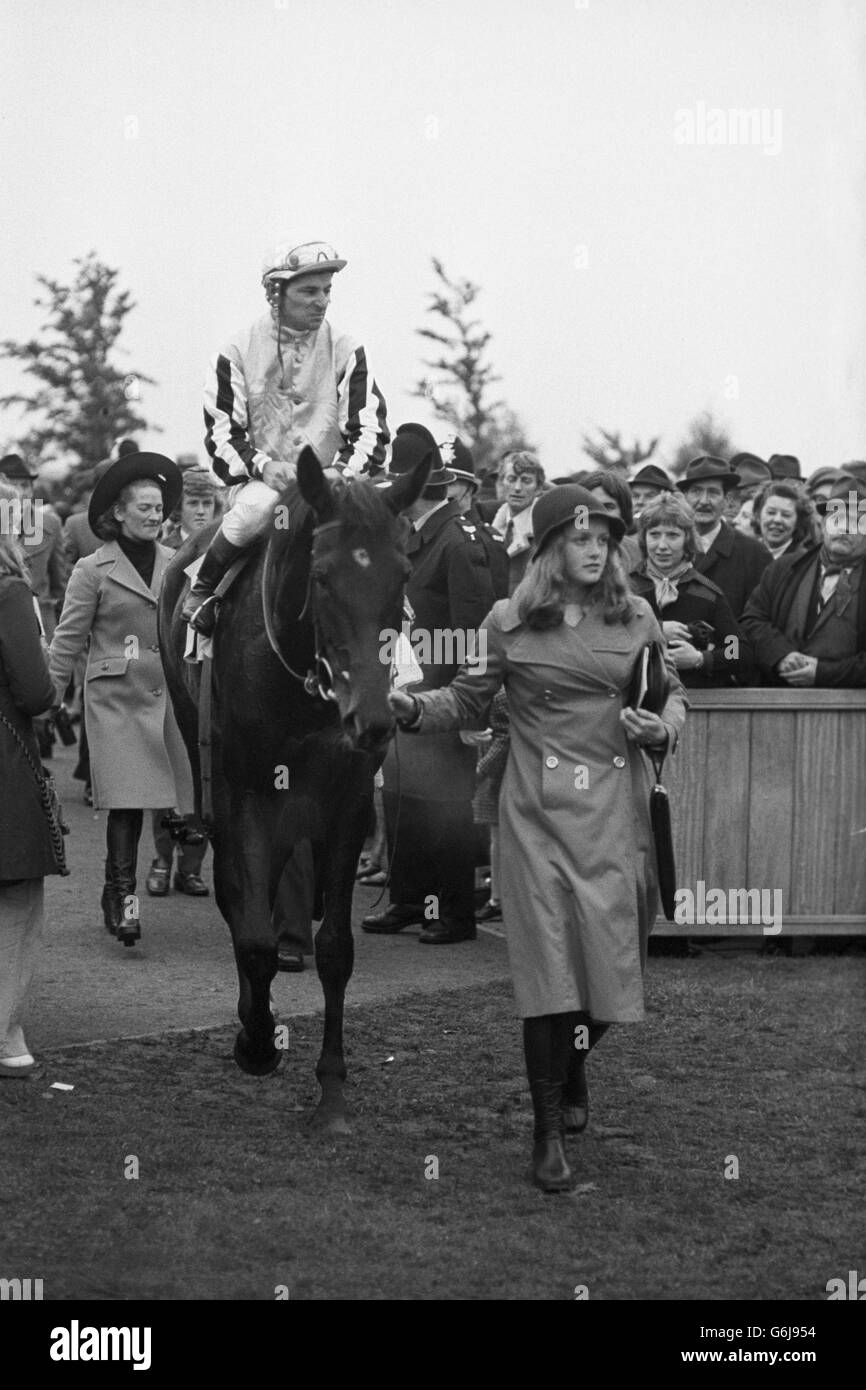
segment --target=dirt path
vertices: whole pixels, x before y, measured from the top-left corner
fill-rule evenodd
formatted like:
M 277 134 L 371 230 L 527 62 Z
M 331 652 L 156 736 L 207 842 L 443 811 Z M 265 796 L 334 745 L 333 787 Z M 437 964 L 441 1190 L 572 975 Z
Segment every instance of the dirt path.
M 147 818 L 139 858 L 139 890 L 142 895 L 142 943 L 136 948 L 121 948 L 103 929 L 98 901 L 103 880 L 105 816 L 82 805 L 82 783 L 71 780 L 75 751 L 58 747 L 52 764 L 71 831 L 66 847 L 71 876 L 47 879 L 46 939 L 43 962 L 30 1013 L 28 1040 L 34 1050 L 96 1040 L 155 1034 L 168 1030 L 213 1027 L 236 1022 L 237 984 L 229 934 L 212 898 L 196 900 L 174 892 L 167 899 L 151 899 L 143 892 L 143 879 L 154 852 Z M 350 1008 L 395 998 L 413 991 L 451 990 L 509 978 L 504 941 L 491 933 L 480 933 L 477 942 L 439 948 L 422 947 L 417 943 L 418 927 L 389 938 L 370 937 L 359 929 L 360 918 L 376 902 L 380 890 L 357 890 L 353 916 L 356 956 L 348 1003 Z M 323 999 L 312 959 L 303 975 L 278 975 L 273 993 L 281 1018 L 318 1013 Z M 212 883 L 210 851 L 202 871 L 206 882 Z

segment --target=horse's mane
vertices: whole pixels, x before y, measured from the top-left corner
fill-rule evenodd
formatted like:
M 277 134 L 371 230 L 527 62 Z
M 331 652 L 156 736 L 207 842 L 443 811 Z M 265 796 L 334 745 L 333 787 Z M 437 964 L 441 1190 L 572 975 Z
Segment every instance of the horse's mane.
M 393 533 L 395 518 L 382 492 L 365 479 L 356 479 L 350 483 L 335 486 L 336 516 L 344 533 L 372 532 L 379 535 L 389 535 Z M 285 521 L 275 527 L 275 539 L 283 533 L 291 547 L 304 530 L 313 512 L 301 495 L 297 480 L 291 480 L 281 496 L 279 504 L 287 509 Z
M 347 486 L 340 492 L 338 500 L 338 516 L 344 530 L 353 531 L 373 531 L 378 533 L 391 534 L 395 518 L 385 499 L 385 495 L 370 482 L 360 478 Z

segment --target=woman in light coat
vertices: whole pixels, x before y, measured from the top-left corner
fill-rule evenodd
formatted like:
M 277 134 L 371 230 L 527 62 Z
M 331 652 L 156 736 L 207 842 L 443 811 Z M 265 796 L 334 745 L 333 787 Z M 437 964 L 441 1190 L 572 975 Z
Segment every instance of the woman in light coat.
M 483 715 L 500 684 L 507 690 L 511 720 L 511 746 L 500 799 L 503 915 L 535 1117 L 533 1177 L 545 1192 L 567 1189 L 572 1176 L 562 1143 L 563 1131 L 579 1132 L 587 1121 L 586 1054 L 611 1023 L 642 1021 L 647 938 L 657 913 L 658 891 L 649 814 L 650 764 L 642 748 L 674 749 L 686 706 L 674 666 L 668 659 L 670 690 L 660 715 L 626 706 L 627 692 L 643 647 L 664 637 L 647 602 L 629 593 L 619 554 L 625 526 L 580 485 L 563 485 L 537 500 L 534 512 L 536 553 L 524 579 L 510 599 L 497 603 L 482 626 L 484 660 L 466 665 L 447 688 L 415 697 L 398 691 L 389 698 L 402 726 L 423 734 L 464 726 Z
M 69 581 L 63 611 L 50 648 L 50 672 L 60 699 L 79 656 L 90 639 L 83 695 L 95 807 L 108 808 L 106 877 L 101 901 L 106 929 L 129 946 L 141 937 L 135 889 L 138 846 L 145 809 L 170 806 L 185 814 L 193 809 L 192 779 L 186 752 L 168 697 L 157 637 L 157 599 L 162 577 L 174 553 L 156 541 L 164 513 L 171 512 L 181 497 L 181 476 L 174 463 L 156 453 L 125 454 L 101 477 L 91 497 L 88 514 L 92 529 L 107 542 L 77 564 Z

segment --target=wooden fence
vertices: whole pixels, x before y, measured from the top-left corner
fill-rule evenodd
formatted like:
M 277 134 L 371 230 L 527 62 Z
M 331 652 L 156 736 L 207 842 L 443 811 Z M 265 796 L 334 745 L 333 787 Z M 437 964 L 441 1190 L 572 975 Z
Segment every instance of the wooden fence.
M 696 911 L 711 889 L 722 890 L 733 913 L 745 900 L 740 890 L 764 890 L 763 909 L 781 904 L 781 934 L 832 935 L 866 933 L 866 690 L 741 689 L 688 691 L 691 708 L 676 755 L 666 763 L 662 778 L 671 796 L 678 887 L 694 894 Z M 763 920 L 743 925 L 741 917 L 722 925 L 716 920 L 656 923 L 656 935 L 767 935 Z M 681 898 L 683 916 L 691 910 L 691 899 Z M 752 914 L 759 900 L 751 894 Z

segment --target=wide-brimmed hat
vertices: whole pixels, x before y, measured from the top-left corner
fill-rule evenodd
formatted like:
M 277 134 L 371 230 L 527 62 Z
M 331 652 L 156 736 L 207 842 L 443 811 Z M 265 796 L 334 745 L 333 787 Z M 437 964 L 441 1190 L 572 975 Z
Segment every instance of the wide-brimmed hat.
M 739 477 L 739 487 L 759 487 L 771 479 L 769 464 L 758 456 L 749 452 L 742 452 L 733 456 L 730 461 L 730 467 Z
M 431 432 L 422 425 L 409 421 L 398 427 L 392 445 L 391 459 L 386 473 L 377 476 L 375 483 L 386 483 L 413 470 L 420 460 L 432 452 L 433 464 L 422 497 L 430 497 L 430 488 L 441 488 L 455 479 L 453 472 L 445 467 L 437 444 Z
M 689 462 L 684 476 L 676 484 L 677 489 L 684 492 L 694 484 L 709 481 L 720 481 L 725 492 L 741 486 L 739 477 L 724 460 L 714 456 L 700 456 Z
M 774 454 L 769 457 L 768 464 L 771 476 L 774 480 L 787 479 L 801 480 L 801 467 L 799 459 L 794 456 Z
M 343 269 L 347 263 L 330 243 L 319 240 L 301 242 L 291 241 L 281 242 L 269 250 L 262 263 L 262 283 L 273 280 L 289 281 L 307 273 L 337 272 Z
M 473 485 L 476 490 L 480 487 L 480 481 L 475 472 L 473 455 L 468 447 L 457 437 L 453 436 L 439 445 L 440 453 L 444 464 L 451 473 L 454 480 Z
M 558 530 L 570 524 L 584 529 L 588 520 L 592 518 L 606 520 L 609 524 L 611 533 L 617 542 L 621 541 L 626 529 L 624 521 L 604 508 L 590 491 L 578 484 L 565 484 L 552 487 L 549 492 L 542 494 L 534 504 L 532 512 L 532 527 L 535 543 L 534 558 L 538 556 L 550 536 Z
M 36 471 L 29 468 L 21 456 L 13 452 L 0 459 L 0 474 L 12 480 L 25 481 L 34 481 L 38 475 Z
M 651 464 L 647 464 L 638 471 L 629 481 L 630 488 L 638 485 L 652 487 L 667 491 L 673 491 L 674 484 L 668 475 L 658 466 Z
M 174 510 L 181 498 L 183 485 L 181 472 L 173 461 L 156 453 L 143 452 L 121 456 L 99 479 L 92 493 L 88 508 L 88 520 L 93 531 L 101 517 L 110 509 L 123 489 L 135 481 L 151 481 L 159 485 L 163 498 L 163 513 L 166 517 Z

